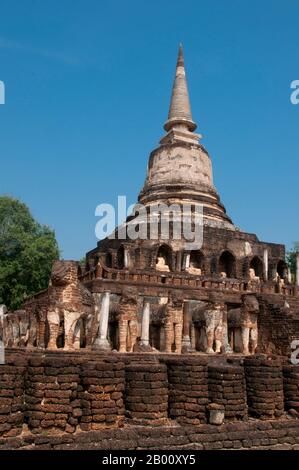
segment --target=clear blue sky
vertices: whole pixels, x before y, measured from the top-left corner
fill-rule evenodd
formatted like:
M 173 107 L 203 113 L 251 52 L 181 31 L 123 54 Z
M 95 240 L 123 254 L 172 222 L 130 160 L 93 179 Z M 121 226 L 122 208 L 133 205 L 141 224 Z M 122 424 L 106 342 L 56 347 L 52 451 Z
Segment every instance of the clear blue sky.
M 63 257 L 77 259 L 96 246 L 94 209 L 101 202 L 115 203 L 117 196 L 126 194 L 130 203 L 135 202 L 144 180 L 148 155 L 163 134 L 162 126 L 166 119 L 179 41 L 183 41 L 193 116 L 213 161 L 215 184 L 234 223 L 245 231 L 256 233 L 261 240 L 290 244 L 299 238 L 298 198 L 299 194 L 299 106 L 290 104 L 290 82 L 299 78 L 299 0 L 216 0 L 212 1 L 142 0 L 62 0 L 0 0 L 0 79 L 6 84 L 6 104 L 0 108 L 0 192 L 18 197 L 28 204 L 37 219 L 55 229 Z

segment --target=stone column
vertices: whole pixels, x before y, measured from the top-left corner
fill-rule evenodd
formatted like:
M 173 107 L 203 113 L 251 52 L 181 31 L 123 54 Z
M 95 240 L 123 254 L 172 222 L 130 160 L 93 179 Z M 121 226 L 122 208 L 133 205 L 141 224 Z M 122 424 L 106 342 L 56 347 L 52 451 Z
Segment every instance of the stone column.
M 190 303 L 188 302 L 184 302 L 183 307 L 183 332 L 182 347 L 182 351 L 183 353 L 192 351 L 192 348 L 190 334 L 190 326 L 191 320 L 190 307 Z
M 189 268 L 190 264 L 190 253 L 188 253 L 186 254 L 185 269 L 187 270 Z
M 143 309 L 142 317 L 141 332 L 141 345 L 145 346 L 149 346 L 149 336 L 150 316 L 150 306 L 149 302 L 145 302 Z
M 167 319 L 165 323 L 165 352 L 167 353 L 171 353 L 172 351 L 172 345 L 174 336 L 174 332 L 173 330 L 174 326 L 172 321 L 169 319 Z
M 159 349 L 160 351 L 164 351 L 165 349 L 165 329 L 163 325 L 161 325 L 160 330 L 160 342 Z
M 111 262 L 112 268 L 115 268 L 117 265 L 117 253 L 116 251 L 112 251 L 111 253 L 111 257 L 112 263 Z
M 192 350 L 196 351 L 196 334 L 194 325 L 192 322 L 191 329 L 191 334 L 190 332 L 191 340 L 191 344 Z
M 109 313 L 110 299 L 110 292 L 107 291 L 103 293 L 101 301 L 101 305 L 99 317 L 99 326 L 97 334 L 93 347 L 93 349 L 107 350 L 111 350 L 111 347 L 107 338 L 108 328 Z
M 182 323 L 176 323 L 174 327 L 175 345 L 175 353 L 181 354 L 182 350 Z
M 129 253 L 127 248 L 125 248 L 124 251 L 124 266 L 125 268 L 129 268 L 130 260 Z
M 37 347 L 41 348 L 45 348 L 45 335 L 46 327 L 45 320 L 43 319 L 39 319 L 38 328 L 38 336 Z
M 299 287 L 299 253 L 297 253 L 296 256 L 296 286 Z
M 222 352 L 225 353 L 232 353 L 233 351 L 231 346 L 229 342 L 228 333 L 228 326 L 227 311 L 227 307 L 226 304 L 223 311 L 222 324 Z
M 180 250 L 178 253 L 177 251 L 176 266 L 176 270 L 180 272 L 182 268 L 182 253 Z
M 127 341 L 128 325 L 128 321 L 123 319 L 120 319 L 119 322 L 119 352 L 124 353 L 127 351 Z
M 268 249 L 266 248 L 265 247 L 263 255 L 264 265 L 264 280 L 267 281 L 268 281 L 268 272 L 269 268 L 268 255 Z

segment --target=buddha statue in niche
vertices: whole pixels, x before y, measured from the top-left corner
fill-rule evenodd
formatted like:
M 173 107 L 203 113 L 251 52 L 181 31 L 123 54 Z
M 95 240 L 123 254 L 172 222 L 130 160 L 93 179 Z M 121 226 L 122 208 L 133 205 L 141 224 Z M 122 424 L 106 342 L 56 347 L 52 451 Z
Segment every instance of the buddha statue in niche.
M 167 265 L 165 257 L 159 254 L 156 260 L 156 270 L 160 271 L 169 272 L 170 270 L 168 265 Z
M 260 282 L 260 277 L 258 276 L 256 276 L 255 270 L 254 268 L 250 268 L 249 271 L 249 275 L 250 281 Z
M 198 265 L 197 263 L 190 262 L 190 264 L 188 268 L 187 267 L 187 272 L 194 275 L 201 276 L 202 274 L 202 270 Z

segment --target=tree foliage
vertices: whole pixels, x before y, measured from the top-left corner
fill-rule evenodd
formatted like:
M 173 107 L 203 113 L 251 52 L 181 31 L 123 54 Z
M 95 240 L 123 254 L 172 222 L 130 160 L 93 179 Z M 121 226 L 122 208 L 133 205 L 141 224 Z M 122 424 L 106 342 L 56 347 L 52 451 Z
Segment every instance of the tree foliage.
M 296 255 L 299 251 L 299 242 L 295 242 L 294 244 L 294 248 L 290 251 L 287 254 L 287 262 L 290 268 L 292 275 L 295 276 L 296 272 Z
M 27 206 L 19 200 L 6 196 L 0 196 L 0 303 L 4 303 L 9 309 L 16 309 L 29 296 L 39 291 L 47 288 L 53 261 L 59 258 L 59 251 L 54 231 L 47 226 L 39 224 L 32 216 Z

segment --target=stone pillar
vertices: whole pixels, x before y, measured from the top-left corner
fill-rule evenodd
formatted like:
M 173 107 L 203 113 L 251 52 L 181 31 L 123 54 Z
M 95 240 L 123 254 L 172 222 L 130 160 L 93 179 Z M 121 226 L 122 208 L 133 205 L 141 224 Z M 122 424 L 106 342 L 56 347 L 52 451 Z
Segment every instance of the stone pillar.
M 171 320 L 167 320 L 165 323 L 165 352 L 167 353 L 171 353 L 172 351 L 172 346 L 174 335 L 173 329 L 174 327 L 173 323 Z
M 188 253 L 186 254 L 185 269 L 187 270 L 189 268 L 190 264 L 190 253 Z
M 141 332 L 141 345 L 145 346 L 149 346 L 149 336 L 150 316 L 150 306 L 149 302 L 145 302 L 143 309 L 142 317 Z
M 182 253 L 180 250 L 177 254 L 176 263 L 176 270 L 180 272 L 182 268 Z
M 268 249 L 266 248 L 265 247 L 263 255 L 264 265 L 264 280 L 267 281 L 268 281 L 268 272 L 269 268 L 268 255 Z
M 111 350 L 111 347 L 107 338 L 108 328 L 109 313 L 110 297 L 110 292 L 106 291 L 108 292 L 104 292 L 101 301 L 101 305 L 99 317 L 99 326 L 97 334 L 93 347 L 94 349 L 107 350 Z
M 163 325 L 161 325 L 160 330 L 160 345 L 159 349 L 160 351 L 164 351 L 165 349 L 165 329 Z
M 182 348 L 182 352 L 184 353 L 193 351 L 192 350 L 191 340 L 190 333 L 190 324 L 192 320 L 191 318 L 190 309 L 190 303 L 188 302 L 184 302 L 183 307 L 183 333 Z
M 296 286 L 299 287 L 299 253 L 297 253 L 296 256 Z
M 222 326 L 222 352 L 225 353 L 232 353 L 233 351 L 231 346 L 229 342 L 228 333 L 228 328 L 227 311 L 227 307 L 226 304 L 223 311 Z
M 42 319 L 40 319 L 38 325 L 38 341 L 37 346 L 40 348 L 45 348 L 45 332 L 46 328 L 45 321 Z
M 112 251 L 111 254 L 111 258 L 112 262 L 111 264 L 112 266 L 110 267 L 115 268 L 117 265 L 117 253 L 116 251 Z
M 123 319 L 120 319 L 119 322 L 119 353 L 120 351 L 122 353 L 127 352 L 127 339 L 128 325 L 128 321 Z
M 174 326 L 175 345 L 175 353 L 181 354 L 182 350 L 182 323 L 176 323 Z
M 129 262 L 130 262 L 128 249 L 126 249 L 128 248 L 124 249 L 124 266 L 125 268 L 129 268 Z
M 192 322 L 191 329 L 191 334 L 190 332 L 191 340 L 191 346 L 194 351 L 196 350 L 196 336 L 194 324 Z

